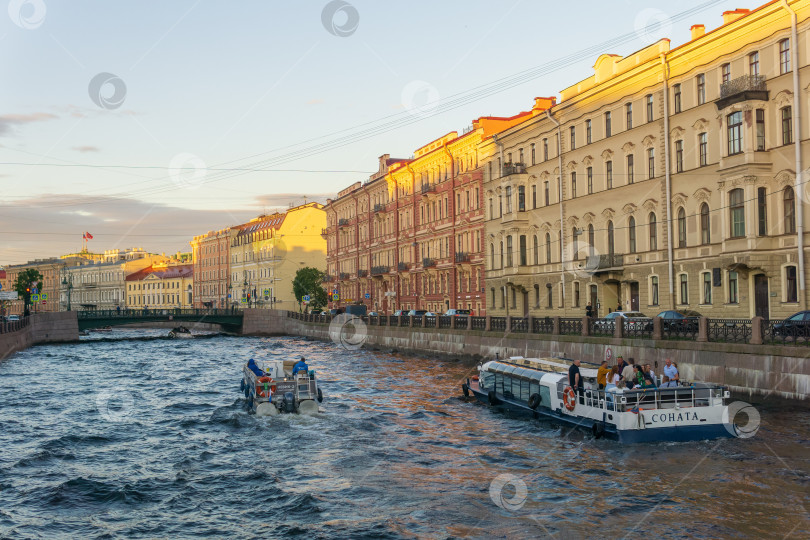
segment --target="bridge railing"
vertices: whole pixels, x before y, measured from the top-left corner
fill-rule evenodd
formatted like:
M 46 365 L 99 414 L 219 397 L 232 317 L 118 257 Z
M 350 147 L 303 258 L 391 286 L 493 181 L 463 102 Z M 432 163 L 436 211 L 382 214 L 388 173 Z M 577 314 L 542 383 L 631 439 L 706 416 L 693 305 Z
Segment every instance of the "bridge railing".
M 82 320 L 111 319 L 120 318 L 124 319 L 133 317 L 162 319 L 168 316 L 183 317 L 229 316 L 235 316 L 239 317 L 243 316 L 243 311 L 230 308 L 213 308 L 207 309 L 189 308 L 143 309 L 125 308 L 118 310 L 95 310 L 77 311 L 77 319 Z
M 18 331 L 29 326 L 30 324 L 30 317 L 23 317 L 19 320 L 15 321 L 3 321 L 0 325 L 0 333 L 10 333 Z

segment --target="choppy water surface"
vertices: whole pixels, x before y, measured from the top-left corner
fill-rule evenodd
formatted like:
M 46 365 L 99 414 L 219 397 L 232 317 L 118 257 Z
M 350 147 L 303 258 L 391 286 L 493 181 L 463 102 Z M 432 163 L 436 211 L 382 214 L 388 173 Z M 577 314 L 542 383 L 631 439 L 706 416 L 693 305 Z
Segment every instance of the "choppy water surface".
M 313 538 L 366 537 L 633 537 L 810 537 L 810 422 L 807 409 L 761 404 L 762 428 L 753 440 L 626 446 L 547 423 L 513 418 L 460 399 L 460 381 L 470 373 L 471 365 L 369 351 L 347 352 L 331 344 L 290 338 L 268 339 L 218 336 L 192 340 L 108 341 L 32 348 L 0 364 L 0 538 L 309 537 Z M 292 357 L 305 354 L 320 376 L 326 399 L 318 417 L 256 418 L 246 412 L 239 386 L 241 363 L 251 356 Z

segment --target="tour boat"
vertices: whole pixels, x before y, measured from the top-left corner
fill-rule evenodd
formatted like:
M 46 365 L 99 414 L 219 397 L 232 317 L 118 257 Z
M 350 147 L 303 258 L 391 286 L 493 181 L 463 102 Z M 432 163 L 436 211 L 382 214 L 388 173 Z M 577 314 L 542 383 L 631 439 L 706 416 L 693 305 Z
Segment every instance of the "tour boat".
M 591 429 L 596 439 L 604 436 L 628 443 L 658 441 L 691 441 L 725 437 L 746 436 L 734 422 L 734 413 L 729 414 L 729 407 L 726 403 L 730 395 L 725 386 L 700 383 L 667 388 L 599 390 L 596 380 L 597 369 L 580 366 L 580 373 L 585 385 L 584 392 L 578 396 L 569 385 L 568 372 L 572 360 L 556 358 L 530 359 L 519 357 L 497 359 L 478 365 L 479 374 L 462 384 L 463 394 L 468 397 L 471 392 L 477 400 L 495 407 L 526 414 L 535 418 L 546 417 L 572 425 Z
M 293 368 L 297 361 L 293 360 L 267 360 L 256 362 L 252 358 L 243 367 L 243 377 L 239 386 L 247 399 L 249 408 L 258 416 L 274 416 L 280 413 L 295 413 L 310 415 L 318 413 L 319 409 L 318 403 L 323 402 L 323 396 L 316 379 L 314 370 L 299 371 L 293 376 Z
M 190 330 L 183 326 L 173 328 L 169 333 L 167 337 L 175 339 L 188 339 L 194 337 Z

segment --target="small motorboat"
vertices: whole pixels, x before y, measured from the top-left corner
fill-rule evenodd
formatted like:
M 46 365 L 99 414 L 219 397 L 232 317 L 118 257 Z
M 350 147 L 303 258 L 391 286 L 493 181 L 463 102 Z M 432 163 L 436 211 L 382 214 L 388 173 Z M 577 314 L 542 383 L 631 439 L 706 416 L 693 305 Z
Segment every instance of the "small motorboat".
M 174 339 L 186 339 L 193 338 L 193 335 L 190 330 L 183 326 L 179 326 L 174 328 L 169 332 L 168 337 Z
M 568 372 L 572 360 L 564 358 L 548 358 L 532 359 L 520 357 L 513 357 L 506 359 L 494 359 L 478 366 L 479 374 L 467 380 L 462 386 L 463 393 L 495 408 L 504 409 L 538 418 L 546 418 L 591 430 L 596 438 L 607 437 L 630 443 L 658 441 L 690 441 L 729 437 L 742 437 L 747 436 L 734 422 L 735 412 L 726 402 L 730 396 L 728 389 L 721 385 L 694 382 L 670 388 L 619 389 L 608 391 L 597 388 L 597 369 L 581 367 L 580 372 L 585 384 L 583 392 L 578 395 L 569 385 Z
M 93 332 L 110 332 L 112 331 L 112 327 L 108 325 L 108 326 L 92 329 Z
M 243 377 L 240 383 L 240 388 L 247 400 L 248 406 L 257 416 L 274 416 L 280 413 L 295 413 L 307 415 L 317 414 L 319 410 L 318 403 L 323 402 L 323 395 L 317 383 L 314 369 L 296 370 L 296 360 L 263 360 L 258 364 L 251 358 L 243 367 Z

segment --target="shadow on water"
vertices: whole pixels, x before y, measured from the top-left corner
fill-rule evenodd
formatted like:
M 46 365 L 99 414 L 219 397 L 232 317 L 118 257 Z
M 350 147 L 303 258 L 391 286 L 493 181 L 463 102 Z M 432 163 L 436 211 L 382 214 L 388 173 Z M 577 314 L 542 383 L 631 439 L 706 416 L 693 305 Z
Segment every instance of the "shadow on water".
M 331 344 L 297 338 L 245 338 L 214 334 L 202 339 L 170 340 L 154 331 L 133 331 L 67 346 L 39 346 L 14 356 L 0 367 L 0 538 L 52 536 L 100 538 L 137 538 L 205 536 L 258 538 L 307 536 L 318 538 L 483 537 L 526 538 L 550 535 L 563 537 L 655 535 L 693 537 L 808 535 L 810 418 L 805 407 L 761 404 L 761 431 L 752 439 L 628 446 L 592 438 L 589 432 L 506 415 L 461 398 L 460 384 L 473 367 L 469 364 L 373 351 L 345 351 Z M 239 385 L 242 364 L 247 358 L 303 356 L 317 373 L 327 399 L 314 417 L 284 416 L 260 419 L 248 413 Z

